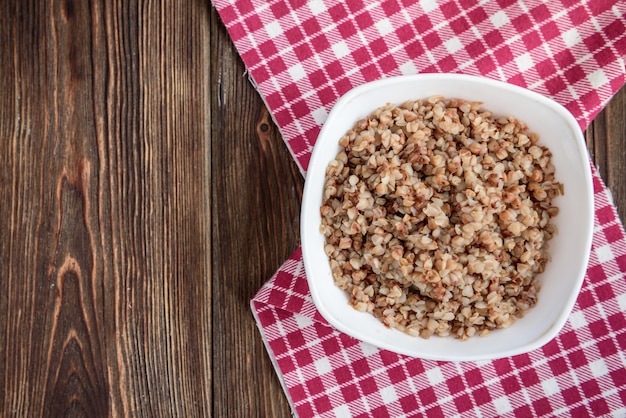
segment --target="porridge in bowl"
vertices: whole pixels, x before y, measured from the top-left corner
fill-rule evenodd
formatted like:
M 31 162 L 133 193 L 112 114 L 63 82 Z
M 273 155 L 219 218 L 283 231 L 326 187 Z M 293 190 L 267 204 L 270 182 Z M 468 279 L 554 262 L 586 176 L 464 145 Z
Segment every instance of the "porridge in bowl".
M 422 338 L 452 335 L 462 340 L 508 326 L 536 304 L 539 288 L 536 278 L 549 260 L 548 242 L 557 231 L 551 219 L 559 213 L 552 200 L 563 193 L 563 185 L 556 180 L 550 150 L 538 144 L 538 136 L 530 132 L 524 123 L 513 116 L 498 116 L 482 108 L 480 103 L 438 96 L 422 100 L 408 101 L 398 106 L 386 105 L 360 121 L 339 140 L 340 151 L 327 167 L 320 210 L 325 246 L 335 284 L 347 293 L 350 305 L 357 310 L 371 313 L 385 325 Z

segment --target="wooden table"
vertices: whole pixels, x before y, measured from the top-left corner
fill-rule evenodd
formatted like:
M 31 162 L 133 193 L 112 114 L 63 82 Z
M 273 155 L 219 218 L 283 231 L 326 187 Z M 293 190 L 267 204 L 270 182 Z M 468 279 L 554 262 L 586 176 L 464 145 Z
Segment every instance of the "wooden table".
M 289 408 L 249 310 L 249 299 L 299 244 L 298 220 L 303 180 L 260 98 L 248 81 L 244 67 L 214 9 L 206 0 L 135 2 L 58 0 L 8 0 L 0 2 L 0 339 L 0 416 L 159 416 L 272 417 L 289 416 Z M 625 92 L 623 88 L 587 132 L 591 153 L 614 194 L 622 219 L 626 216 Z

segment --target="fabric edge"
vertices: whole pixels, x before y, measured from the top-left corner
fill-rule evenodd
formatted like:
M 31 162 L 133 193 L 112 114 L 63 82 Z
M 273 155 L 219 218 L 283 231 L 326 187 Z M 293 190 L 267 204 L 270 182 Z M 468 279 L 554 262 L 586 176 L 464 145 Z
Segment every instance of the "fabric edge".
M 220 5 L 217 0 L 211 0 L 210 3 L 215 8 L 218 17 L 221 23 L 225 28 L 233 45 L 237 55 L 244 65 L 245 70 L 243 75 L 247 78 L 249 82 L 260 97 L 264 105 L 265 106 L 272 121 L 278 130 L 283 139 L 285 136 L 275 119 L 271 109 L 267 103 L 264 95 L 259 89 L 257 84 L 253 77 L 248 64 L 241 55 L 236 45 L 234 44 L 233 39 L 229 26 L 224 23 L 218 6 Z M 283 142 L 287 147 L 287 148 L 293 160 L 295 161 L 302 176 L 305 177 L 305 172 L 299 161 L 296 157 L 291 148 L 284 140 Z
M 282 138 L 286 138 L 281 128 L 275 119 L 273 113 L 271 109 L 268 105 L 265 98 L 264 94 L 259 90 L 258 86 L 251 73 L 248 69 L 247 65 L 241 56 L 240 57 L 246 67 L 245 74 L 249 82 L 255 90 L 263 102 L 264 106 L 265 106 L 272 121 L 278 130 Z M 295 162 L 299 170 L 301 175 L 305 178 L 306 174 L 299 160 L 294 153 L 292 149 L 287 142 L 283 140 L 283 142 L 288 150 L 292 158 Z
M 255 305 L 256 302 L 252 299 L 250 301 L 250 308 L 252 312 L 255 322 L 257 328 L 260 334 L 269 358 L 276 374 L 279 380 L 282 390 L 286 397 L 291 410 L 291 417 L 298 418 L 290 393 L 287 387 L 281 370 L 277 363 L 276 358 L 273 351 L 270 346 L 260 322 L 258 316 L 257 311 Z
M 592 182 L 597 179 L 600 183 L 603 189 L 602 189 L 601 193 L 604 193 L 610 208 L 611 212 L 615 219 L 615 223 L 619 226 L 620 231 L 624 238 L 624 242 L 626 245 L 626 225 L 622 221 L 619 213 L 615 204 L 612 192 L 600 174 L 599 168 L 593 161 L 590 155 L 588 155 L 588 158 L 591 169 L 592 178 Z M 596 193 L 594 189 L 594 216 L 596 211 L 595 204 L 597 191 Z

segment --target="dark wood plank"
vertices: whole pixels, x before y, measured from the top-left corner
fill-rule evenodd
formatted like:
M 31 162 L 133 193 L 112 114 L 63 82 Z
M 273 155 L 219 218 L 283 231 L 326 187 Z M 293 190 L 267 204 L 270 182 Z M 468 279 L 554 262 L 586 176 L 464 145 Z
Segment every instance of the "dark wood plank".
M 107 389 L 109 378 L 104 367 L 107 355 L 104 340 L 104 326 L 102 281 L 103 265 L 97 247 L 101 245 L 96 201 L 99 187 L 97 179 L 99 151 L 96 125 L 94 91 L 102 87 L 90 58 L 94 40 L 91 36 L 90 22 L 93 17 L 84 7 L 63 3 L 54 8 L 38 2 L 3 2 L 1 13 L 12 32 L 11 41 L 1 43 L 14 53 L 9 66 L 4 64 L 1 91 L 10 91 L 13 102 L 4 107 L 2 119 L 13 126 L 3 125 L 0 154 L 10 157 L 2 165 L 2 183 L 8 190 L 3 195 L 2 240 L 9 243 L 3 250 L 3 270 L 0 276 L 3 300 L 0 315 L 6 328 L 0 389 L 3 410 L 33 416 L 56 413 L 100 415 L 108 411 Z
M 2 59 L 0 74 L 0 185 L 0 370 L 0 415 L 40 416 L 207 416 L 211 410 L 211 297 L 210 264 L 211 244 L 210 201 L 210 82 L 208 69 L 209 5 L 205 2 L 163 2 L 152 6 L 136 1 L 0 1 Z
M 258 94 L 248 80 L 242 63 L 215 11 L 211 21 L 212 34 L 211 60 L 214 77 L 212 106 L 214 110 L 212 133 L 213 175 L 212 179 L 213 259 L 213 347 L 214 417 L 276 417 L 289 416 L 289 408 L 262 342 L 251 313 L 249 300 L 299 245 L 299 212 L 303 180 Z
M 626 87 L 622 87 L 605 108 L 597 116 L 586 131 L 587 144 L 591 156 L 601 176 L 612 193 L 615 204 L 622 223 L 626 223 Z

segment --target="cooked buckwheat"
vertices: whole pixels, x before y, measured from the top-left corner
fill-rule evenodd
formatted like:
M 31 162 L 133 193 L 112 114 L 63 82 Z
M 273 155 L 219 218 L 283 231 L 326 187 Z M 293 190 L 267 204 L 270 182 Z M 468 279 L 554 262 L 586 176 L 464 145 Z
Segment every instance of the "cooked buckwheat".
M 549 220 L 559 212 L 552 200 L 563 193 L 563 185 L 555 180 L 550 150 L 538 144 L 538 136 L 529 132 L 525 124 L 512 116 L 497 116 L 482 108 L 480 103 L 436 96 L 424 100 L 408 101 L 399 106 L 386 105 L 359 122 L 339 140 L 341 150 L 327 168 L 323 196 L 321 232 L 326 236 L 325 249 L 336 285 L 347 292 L 350 305 L 358 310 L 371 313 L 387 326 L 421 337 L 453 335 L 464 340 L 475 335 L 484 335 L 494 329 L 507 327 L 536 303 L 539 285 L 535 276 L 543 271 L 548 260 L 547 243 L 556 232 L 556 227 Z

